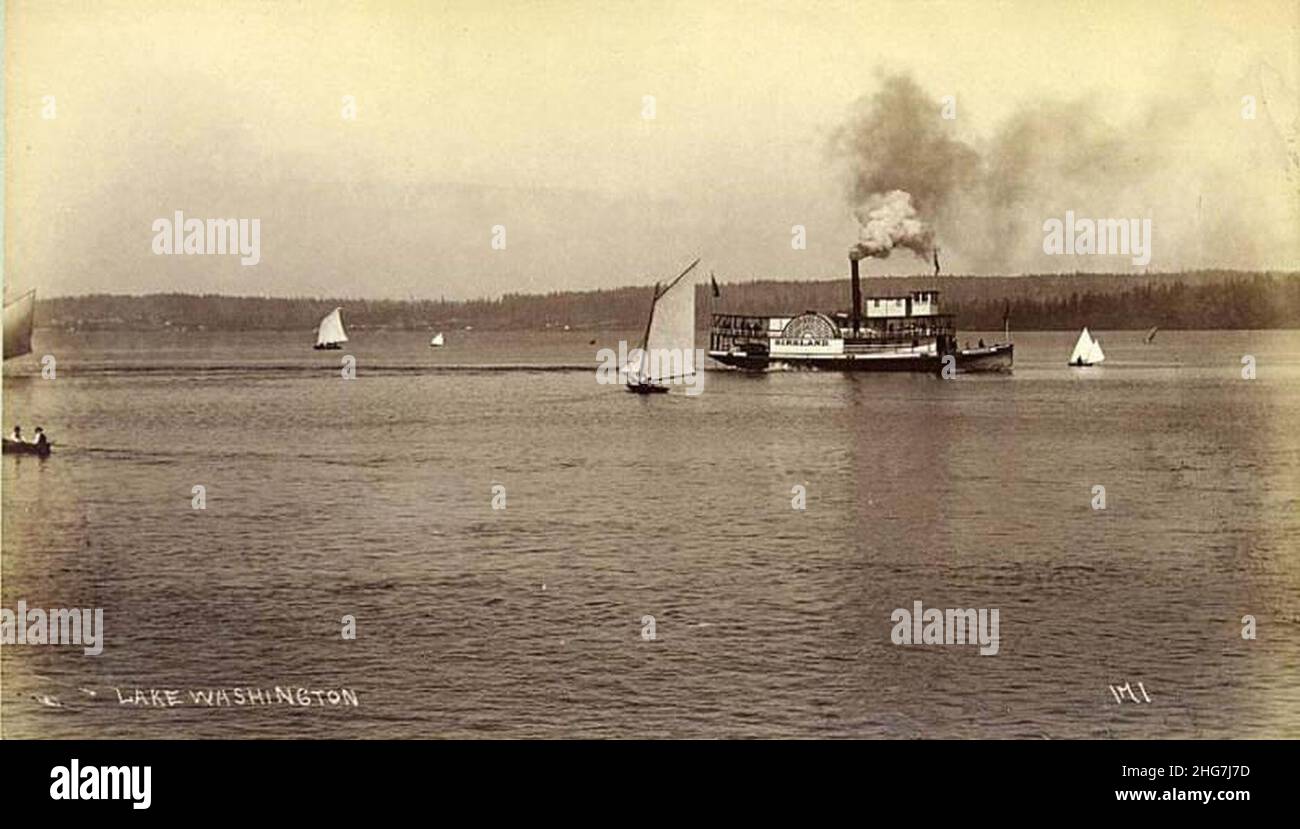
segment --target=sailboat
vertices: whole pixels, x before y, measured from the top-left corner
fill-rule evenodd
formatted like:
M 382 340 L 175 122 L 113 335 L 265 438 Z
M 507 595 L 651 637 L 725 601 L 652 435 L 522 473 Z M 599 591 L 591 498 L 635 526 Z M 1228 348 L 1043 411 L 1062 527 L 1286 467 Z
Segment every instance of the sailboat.
M 1159 329 L 1158 327 L 1153 327 L 1146 333 L 1145 340 L 1146 344 L 1151 344 L 1154 340 Z
M 429 343 L 430 347 L 443 347 L 445 343 L 443 333 L 437 332 L 433 337 Z
M 5 305 L 3 311 L 3 356 L 5 360 L 27 354 L 33 350 L 31 344 L 35 304 L 35 290 L 33 289 L 12 302 Z
M 667 382 L 684 379 L 700 367 L 693 366 L 695 313 L 694 308 L 694 286 L 688 284 L 674 291 L 685 276 L 700 263 L 698 258 L 665 287 L 655 284 L 652 300 L 640 349 L 625 368 L 627 373 L 626 390 L 643 395 L 667 393 Z M 671 359 L 675 354 L 679 359 Z
M 1099 342 L 1092 338 L 1086 326 L 1080 334 L 1069 360 L 1069 365 L 1079 367 L 1091 366 L 1102 362 L 1105 358 Z
M 319 325 L 317 341 L 314 347 L 316 349 L 341 349 L 341 344 L 348 341 L 341 317 L 341 308 L 337 307 L 323 318 Z

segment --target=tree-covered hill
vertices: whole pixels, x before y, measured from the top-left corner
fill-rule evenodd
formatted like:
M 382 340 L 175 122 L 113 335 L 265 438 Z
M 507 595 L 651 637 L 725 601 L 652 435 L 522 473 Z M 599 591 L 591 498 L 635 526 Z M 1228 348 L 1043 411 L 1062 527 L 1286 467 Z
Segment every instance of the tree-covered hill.
M 939 289 L 943 310 L 958 314 L 958 325 L 965 330 L 998 329 L 1007 310 L 1014 329 L 1075 329 L 1085 324 L 1100 329 L 1137 329 L 1155 326 L 1170 329 L 1239 329 L 1300 328 L 1300 273 L 1259 273 L 1202 271 L 1178 274 L 1128 275 L 1085 274 L 1003 277 L 865 278 L 864 296 L 900 295 L 916 289 Z M 170 327 L 213 330 L 311 330 L 334 306 L 342 306 L 349 328 L 441 329 L 471 325 L 481 329 L 518 330 L 568 326 L 575 329 L 631 328 L 643 324 L 650 297 L 649 285 L 596 291 L 505 295 L 497 299 L 450 301 L 361 300 L 302 297 L 288 298 L 182 294 L 122 295 L 99 294 L 37 299 L 36 324 L 41 327 L 144 330 Z M 791 314 L 807 310 L 842 311 L 850 305 L 848 277 L 818 281 L 768 280 L 721 284 L 721 297 L 714 299 L 707 279 L 697 282 L 697 313 L 703 326 L 711 309 L 728 313 Z

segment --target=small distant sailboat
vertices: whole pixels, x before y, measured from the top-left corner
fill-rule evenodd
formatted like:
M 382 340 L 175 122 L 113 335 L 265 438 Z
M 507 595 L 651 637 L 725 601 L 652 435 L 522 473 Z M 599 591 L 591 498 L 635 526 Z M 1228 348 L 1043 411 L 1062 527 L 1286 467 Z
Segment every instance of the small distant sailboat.
M 5 360 L 27 354 L 33 350 L 31 345 L 35 304 L 35 290 L 33 289 L 12 302 L 5 305 L 3 311 L 3 356 Z
M 1145 344 L 1151 344 L 1154 340 L 1159 329 L 1158 327 L 1152 327 L 1147 333 L 1145 337 Z
M 325 349 L 341 349 L 341 344 L 348 341 L 341 317 L 341 308 L 336 308 L 323 318 L 318 329 L 318 337 L 314 348 L 318 350 Z
M 1081 367 L 1091 366 L 1103 362 L 1105 357 L 1099 342 L 1093 338 L 1086 327 L 1082 331 L 1077 341 L 1068 363 L 1070 366 Z
M 443 347 L 445 343 L 443 332 L 439 332 L 434 335 L 429 344 L 430 346 L 435 348 L 439 347 Z
M 691 376 L 698 367 L 690 364 L 694 353 L 694 289 L 690 285 L 672 294 L 679 282 L 699 264 L 698 257 L 662 290 L 656 282 L 641 347 L 626 368 L 628 378 L 625 385 L 628 391 L 643 395 L 666 393 L 669 389 L 665 383 Z M 664 358 L 675 351 L 684 358 L 678 361 Z M 677 374 L 667 374 L 675 368 L 681 371 Z M 689 352 L 691 359 L 684 359 Z

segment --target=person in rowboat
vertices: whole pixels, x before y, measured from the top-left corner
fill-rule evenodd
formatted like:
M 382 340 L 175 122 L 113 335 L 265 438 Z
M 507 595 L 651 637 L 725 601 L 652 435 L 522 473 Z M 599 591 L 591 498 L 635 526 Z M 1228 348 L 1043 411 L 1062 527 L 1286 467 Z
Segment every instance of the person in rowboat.
M 15 424 L 11 437 L 12 440 L 17 443 L 24 443 L 25 441 L 21 433 L 21 427 Z
M 43 428 L 38 426 L 35 430 L 35 437 L 34 444 L 38 447 L 44 447 L 48 442 L 47 438 L 43 430 Z

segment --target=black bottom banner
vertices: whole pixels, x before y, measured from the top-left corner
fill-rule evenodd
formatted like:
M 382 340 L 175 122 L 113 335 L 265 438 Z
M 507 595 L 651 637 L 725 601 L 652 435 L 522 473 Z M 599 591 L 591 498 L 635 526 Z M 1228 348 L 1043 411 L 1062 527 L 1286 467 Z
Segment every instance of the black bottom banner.
M 0 742 L 4 779 L 0 818 L 35 810 L 52 816 L 148 818 L 270 815 L 335 817 L 387 808 L 472 807 L 477 810 L 544 809 L 609 814 L 601 807 L 632 803 L 639 809 L 675 811 L 677 806 L 732 815 L 782 805 L 810 817 L 831 817 L 846 808 L 926 809 L 998 816 L 1092 813 L 1201 814 L 1230 820 L 1252 805 L 1286 806 L 1294 783 L 1292 742 L 976 742 L 708 743 L 406 742 L 377 741 L 41 742 Z

